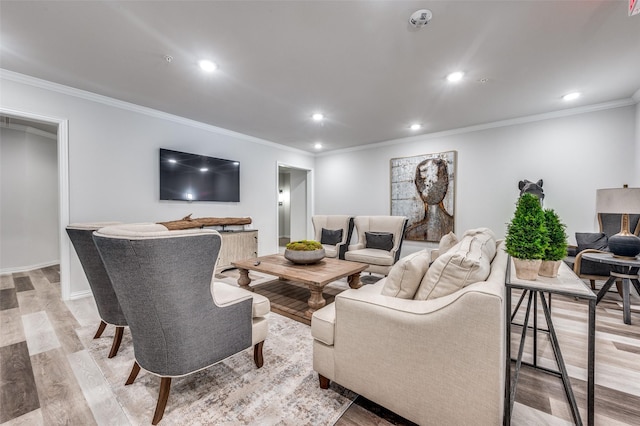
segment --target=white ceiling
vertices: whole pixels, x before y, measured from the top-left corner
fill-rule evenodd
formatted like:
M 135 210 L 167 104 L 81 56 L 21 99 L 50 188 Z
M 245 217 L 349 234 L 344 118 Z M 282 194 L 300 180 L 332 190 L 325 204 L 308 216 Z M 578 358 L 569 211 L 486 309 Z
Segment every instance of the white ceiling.
M 331 150 L 572 108 L 631 98 L 640 88 L 640 15 L 628 17 L 628 1 L 173 1 L 101 2 L 55 1 L 4 1 L 0 2 L 0 67 L 5 69 L 126 101 L 307 151 L 318 141 Z M 419 31 L 409 26 L 408 17 L 422 7 L 433 11 L 433 20 Z M 221 70 L 205 75 L 196 65 L 201 57 L 217 62 Z M 466 71 L 465 80 L 455 86 L 447 83 L 444 76 L 455 69 Z M 581 91 L 583 96 L 569 105 L 559 98 L 570 91 Z M 314 111 L 322 111 L 328 118 L 320 125 L 309 118 Z M 415 133 L 407 128 L 415 121 L 426 127 Z M 172 55 L 173 61 L 167 62 L 164 55 Z

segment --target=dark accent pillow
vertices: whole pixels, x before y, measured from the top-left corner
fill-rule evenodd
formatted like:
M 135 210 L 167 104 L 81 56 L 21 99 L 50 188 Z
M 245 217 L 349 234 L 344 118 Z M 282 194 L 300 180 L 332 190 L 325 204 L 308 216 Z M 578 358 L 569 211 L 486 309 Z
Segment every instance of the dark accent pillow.
M 390 251 L 393 247 L 394 243 L 393 238 L 393 234 L 386 232 L 365 232 L 366 248 L 378 249 L 383 250 Z
M 336 245 L 342 241 L 343 233 L 342 229 L 335 230 L 331 230 L 322 228 L 321 240 L 321 244 Z
M 586 249 L 595 249 L 604 251 L 608 250 L 608 239 L 605 233 L 576 233 L 575 236 L 576 236 L 577 248 L 578 253 Z

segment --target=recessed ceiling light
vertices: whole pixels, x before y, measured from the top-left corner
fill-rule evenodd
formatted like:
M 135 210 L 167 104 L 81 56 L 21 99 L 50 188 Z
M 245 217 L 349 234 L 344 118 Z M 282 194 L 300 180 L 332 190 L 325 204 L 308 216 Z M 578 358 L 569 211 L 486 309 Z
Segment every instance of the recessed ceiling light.
M 448 75 L 446 77 L 449 82 L 457 82 L 461 81 L 464 76 L 464 72 L 460 71 L 456 71 L 458 72 L 453 72 Z
M 200 168 L 200 171 L 203 172 L 207 172 L 208 170 L 208 168 Z
M 323 145 L 319 142 L 318 142 L 314 144 L 314 148 L 317 150 L 318 150 L 322 149 Z
M 416 131 L 414 130 L 419 130 L 423 127 L 422 126 L 421 124 L 415 123 L 410 125 L 410 129 Z
M 563 96 L 562 99 L 565 101 L 570 101 L 578 99 L 581 95 L 579 92 L 573 92 Z
M 198 63 L 200 67 L 203 71 L 210 72 L 212 72 L 218 69 L 218 65 L 213 62 L 209 60 L 200 60 Z
M 323 114 L 321 113 L 315 113 L 310 117 L 315 121 L 321 121 L 325 118 Z

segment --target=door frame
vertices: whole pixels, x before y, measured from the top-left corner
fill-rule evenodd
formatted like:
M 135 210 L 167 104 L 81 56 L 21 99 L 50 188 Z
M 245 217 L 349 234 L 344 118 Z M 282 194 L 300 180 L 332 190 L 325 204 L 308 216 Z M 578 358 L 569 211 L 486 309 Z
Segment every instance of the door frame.
M 311 219 L 314 209 L 313 198 L 314 200 L 313 191 L 313 170 L 306 167 L 298 166 L 278 161 L 276 165 L 275 199 L 276 217 L 276 247 L 279 247 L 279 243 L 277 240 L 280 235 L 279 213 L 278 198 L 280 185 L 279 178 L 281 168 L 298 170 L 299 171 L 306 172 L 305 180 L 306 184 L 306 193 L 305 208 L 306 212 L 305 223 L 305 238 L 311 238 Z
M 69 192 L 69 172 L 68 149 L 69 145 L 68 134 L 68 119 L 42 115 L 24 111 L 7 108 L 0 106 L 0 115 L 22 119 L 44 122 L 58 126 L 57 138 L 58 184 L 59 239 L 60 273 L 61 296 L 62 300 L 69 300 L 71 295 L 70 280 L 70 246 L 65 233 L 66 226 L 69 224 L 70 213 Z

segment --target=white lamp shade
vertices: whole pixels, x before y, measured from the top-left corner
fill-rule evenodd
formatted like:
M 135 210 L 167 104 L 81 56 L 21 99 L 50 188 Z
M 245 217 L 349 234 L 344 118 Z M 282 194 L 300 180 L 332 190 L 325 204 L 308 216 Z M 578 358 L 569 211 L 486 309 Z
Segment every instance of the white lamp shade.
M 598 189 L 596 196 L 596 211 L 599 213 L 640 214 L 640 188 L 612 188 L 610 189 Z

